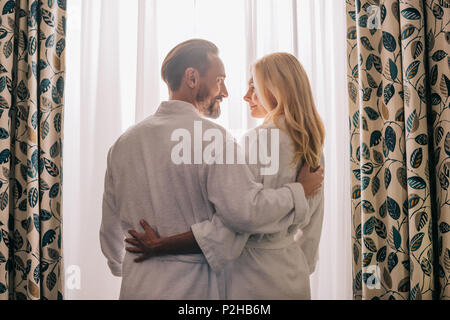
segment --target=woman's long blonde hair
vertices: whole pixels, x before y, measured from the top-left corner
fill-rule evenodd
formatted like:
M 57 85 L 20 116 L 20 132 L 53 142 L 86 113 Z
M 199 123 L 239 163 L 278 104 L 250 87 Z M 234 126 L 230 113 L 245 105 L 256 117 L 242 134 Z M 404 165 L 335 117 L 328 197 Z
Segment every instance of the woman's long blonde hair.
M 294 157 L 292 161 L 294 165 L 298 166 L 306 162 L 312 168 L 316 168 L 320 165 L 320 161 L 325 135 L 325 131 L 323 123 L 317 111 L 315 106 L 309 81 L 306 73 L 299 61 L 292 54 L 279 52 L 267 55 L 256 62 L 252 67 L 253 79 L 257 95 L 264 108 L 268 111 L 265 122 L 272 120 L 277 127 L 281 129 L 277 122 L 280 117 L 285 115 L 286 129 L 294 144 Z

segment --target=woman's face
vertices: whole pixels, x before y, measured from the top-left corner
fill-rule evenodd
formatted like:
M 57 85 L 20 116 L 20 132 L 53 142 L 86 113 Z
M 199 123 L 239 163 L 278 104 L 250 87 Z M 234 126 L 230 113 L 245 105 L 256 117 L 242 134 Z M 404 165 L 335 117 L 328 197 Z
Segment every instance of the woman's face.
M 254 118 L 263 118 L 266 116 L 267 112 L 258 99 L 254 86 L 253 81 L 254 80 L 250 78 L 248 86 L 249 84 L 248 90 L 245 96 L 244 95 L 244 100 L 249 103 L 250 108 L 251 112 L 251 116 Z

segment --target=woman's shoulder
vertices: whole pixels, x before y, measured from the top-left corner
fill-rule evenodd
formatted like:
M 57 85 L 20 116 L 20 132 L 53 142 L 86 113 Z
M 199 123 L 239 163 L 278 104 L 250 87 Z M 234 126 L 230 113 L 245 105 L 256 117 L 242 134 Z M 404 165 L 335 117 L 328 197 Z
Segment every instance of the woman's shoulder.
M 240 140 L 241 142 L 245 141 L 249 141 L 251 143 L 261 143 L 260 140 L 266 141 L 273 145 L 274 141 L 281 145 L 287 144 L 290 145 L 292 141 L 286 130 L 283 129 L 277 126 L 272 122 L 262 124 L 256 127 L 249 130 L 243 134 Z
M 276 128 L 284 130 L 286 129 L 286 125 L 285 116 L 283 115 L 279 115 L 275 121 L 273 118 L 268 120 L 263 124 L 259 127 L 264 128 Z

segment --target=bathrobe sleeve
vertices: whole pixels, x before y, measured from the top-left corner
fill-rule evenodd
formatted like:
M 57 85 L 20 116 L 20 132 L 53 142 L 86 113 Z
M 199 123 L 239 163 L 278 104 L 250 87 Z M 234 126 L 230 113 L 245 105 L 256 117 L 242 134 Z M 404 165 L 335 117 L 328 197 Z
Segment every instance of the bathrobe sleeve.
M 197 242 L 210 266 L 215 272 L 221 271 L 226 264 L 233 260 L 237 259 L 241 254 L 250 235 L 249 233 L 239 233 L 232 230 L 225 226 L 218 215 L 213 215 L 213 218 L 191 226 L 191 229 Z
M 262 184 L 254 182 L 251 173 L 246 165 L 212 165 L 209 169 L 207 185 L 208 198 L 215 207 L 216 214 L 219 215 L 224 224 L 237 232 L 260 233 L 275 233 L 293 224 L 301 224 L 305 219 L 309 219 L 309 206 L 304 194 L 303 187 L 298 183 L 287 184 L 283 187 L 278 189 L 264 189 Z
M 220 272 L 227 263 L 239 257 L 242 252 L 251 233 L 238 233 L 225 226 L 218 215 L 214 214 L 212 219 L 195 224 L 191 226 L 191 230 L 209 265 L 216 272 Z M 249 164 L 248 167 L 256 182 L 261 182 L 258 173 L 258 164 Z M 241 140 L 241 145 L 244 145 L 248 133 L 246 133 Z M 246 150 L 246 161 L 248 164 L 248 152 L 249 146 Z
M 234 165 L 223 170 L 219 167 L 212 167 L 207 181 L 217 181 L 208 185 L 208 195 L 216 208 L 216 212 L 212 219 L 191 226 L 192 231 L 208 262 L 214 271 L 219 271 L 230 261 L 240 256 L 250 235 L 254 234 L 275 233 L 288 228 L 292 224 L 304 223 L 309 220 L 309 206 L 304 194 L 302 186 L 296 183 L 286 185 L 280 189 L 263 189 L 262 178 L 259 174 L 259 165 Z
M 324 191 L 322 186 L 320 193 L 311 199 L 309 201 L 311 212 L 311 218 L 308 224 L 302 228 L 299 236 L 296 235 L 296 240 L 306 257 L 309 265 L 310 273 L 311 275 L 314 271 L 317 263 L 318 257 L 319 245 L 322 229 L 323 220 L 324 214 Z M 321 166 L 325 169 L 324 159 L 322 154 L 321 162 Z
M 124 237 L 121 228 L 119 213 L 115 200 L 114 185 L 114 181 L 112 171 L 110 155 L 112 150 L 111 148 L 108 154 L 107 167 L 105 178 L 103 199 L 102 212 L 102 220 L 100 230 L 100 242 L 102 251 L 107 260 L 107 263 L 113 275 L 120 277 L 122 273 L 122 263 L 125 252 Z
M 289 183 L 278 189 L 264 189 L 263 184 L 255 181 L 256 178 L 247 164 L 219 164 L 215 162 L 204 166 L 207 192 L 209 201 L 214 205 L 216 213 L 227 227 L 236 232 L 245 233 L 275 233 L 294 224 L 300 224 L 310 218 L 309 206 L 301 183 Z M 235 150 L 239 153 L 245 151 L 233 140 Z
M 267 225 L 255 223 L 246 225 L 253 232 L 242 232 L 243 229 L 239 230 L 233 229 L 240 226 L 229 226 L 223 222 L 228 217 L 216 207 L 216 212 L 211 220 L 207 220 L 197 224 L 192 225 L 191 229 L 198 244 L 212 269 L 216 272 L 220 271 L 226 264 L 240 256 L 251 234 L 265 234 L 275 233 L 287 229 L 293 224 L 307 224 L 309 220 L 309 205 L 302 190 L 296 192 L 292 191 L 292 196 L 297 207 L 295 211 L 291 211 L 286 217 L 276 218 L 276 213 L 269 210 L 278 210 L 283 209 L 282 202 L 275 197 L 283 197 L 273 193 L 273 199 L 271 204 L 271 208 L 264 212 L 262 210 L 256 218 L 262 221 L 267 221 Z M 317 204 L 321 201 L 311 202 L 315 206 L 315 210 L 322 213 L 318 218 L 323 216 L 323 200 L 322 203 L 322 212 Z M 307 235 L 314 239 L 314 235 L 307 231 Z M 265 191 L 279 192 L 279 190 L 269 189 Z M 321 227 L 321 220 L 316 219 L 314 224 L 320 223 Z M 293 217 L 293 215 L 298 213 L 299 217 Z M 281 207 L 277 208 L 276 203 Z M 270 219 L 271 214 L 274 218 Z M 314 199 L 319 198 L 317 195 Z M 317 229 L 313 228 L 314 232 Z M 263 197 L 267 195 L 260 195 Z

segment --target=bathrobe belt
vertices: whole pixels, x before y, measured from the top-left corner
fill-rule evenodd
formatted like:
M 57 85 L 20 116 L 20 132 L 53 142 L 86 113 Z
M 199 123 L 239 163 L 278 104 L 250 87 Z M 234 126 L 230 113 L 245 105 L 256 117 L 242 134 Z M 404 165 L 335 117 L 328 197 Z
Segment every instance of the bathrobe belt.
M 251 248 L 272 249 L 281 249 L 289 246 L 295 242 L 293 234 L 286 237 L 284 237 L 280 239 L 264 239 L 259 241 L 253 240 L 249 240 L 246 244 L 246 248 Z

